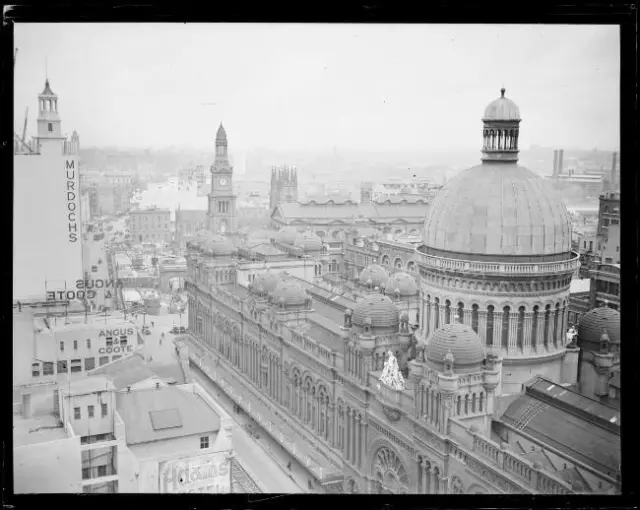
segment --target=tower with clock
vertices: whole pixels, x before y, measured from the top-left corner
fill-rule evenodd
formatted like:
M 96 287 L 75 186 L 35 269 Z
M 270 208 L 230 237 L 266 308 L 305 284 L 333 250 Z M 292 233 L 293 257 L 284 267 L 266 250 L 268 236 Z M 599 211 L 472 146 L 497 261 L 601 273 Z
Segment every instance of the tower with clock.
M 229 165 L 227 150 L 228 149 L 226 131 L 221 123 L 216 136 L 216 150 L 214 163 L 211 168 L 211 191 L 209 195 L 207 219 L 207 229 L 212 232 L 218 234 L 231 234 L 237 232 L 236 203 L 236 198 L 233 192 L 232 178 L 233 176 L 233 168 Z

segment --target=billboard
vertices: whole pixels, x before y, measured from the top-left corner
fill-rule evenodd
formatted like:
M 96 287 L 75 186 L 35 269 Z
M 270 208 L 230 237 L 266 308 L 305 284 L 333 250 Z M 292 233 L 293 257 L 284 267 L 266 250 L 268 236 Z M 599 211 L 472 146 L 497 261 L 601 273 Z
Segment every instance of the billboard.
M 83 277 L 82 258 L 82 220 L 80 216 L 78 157 L 62 154 L 62 148 L 59 155 L 54 153 L 14 156 L 14 196 L 25 198 L 14 200 L 14 272 L 14 298 L 37 297 L 42 299 L 47 291 L 65 291 L 74 289 L 74 282 Z
M 206 493 L 210 494 L 225 493 L 231 493 L 231 479 L 230 462 L 227 452 L 218 452 L 189 458 L 163 462 L 159 462 L 159 493 Z

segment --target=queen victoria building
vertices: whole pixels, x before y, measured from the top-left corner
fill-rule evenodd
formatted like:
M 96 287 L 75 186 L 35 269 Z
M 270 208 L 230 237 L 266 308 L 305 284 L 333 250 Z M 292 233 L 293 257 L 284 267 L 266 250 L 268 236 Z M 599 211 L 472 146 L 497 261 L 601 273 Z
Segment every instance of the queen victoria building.
M 190 361 L 190 371 L 200 370 L 206 360 L 215 359 L 215 371 L 207 371 L 214 382 L 306 469 L 318 492 L 451 494 L 532 494 L 619 493 L 620 413 L 616 408 L 579 392 L 580 341 L 567 340 L 569 285 L 579 266 L 579 255 L 571 250 L 571 223 L 564 203 L 537 174 L 518 165 L 521 112 L 503 91 L 486 107 L 482 121 L 482 162 L 449 181 L 431 204 L 424 221 L 423 240 L 401 264 L 389 264 L 379 252 L 380 263 L 348 275 L 356 281 L 350 300 L 309 278 L 303 279 L 265 264 L 249 281 L 236 277 L 241 257 L 228 237 L 202 234 L 188 246 L 189 333 L 177 342 Z M 594 315 L 589 338 L 601 338 L 600 345 L 590 344 L 590 357 L 609 356 L 609 338 L 620 338 L 611 319 L 604 328 Z

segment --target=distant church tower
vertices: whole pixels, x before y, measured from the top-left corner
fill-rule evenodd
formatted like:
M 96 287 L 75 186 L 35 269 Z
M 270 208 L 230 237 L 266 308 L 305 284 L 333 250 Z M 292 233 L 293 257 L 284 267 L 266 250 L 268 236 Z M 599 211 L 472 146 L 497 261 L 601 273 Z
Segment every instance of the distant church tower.
M 229 165 L 227 150 L 227 138 L 225 130 L 221 123 L 216 136 L 216 147 L 215 160 L 211 170 L 211 190 L 209 197 L 207 219 L 207 229 L 212 232 L 218 234 L 224 234 L 235 233 L 237 229 L 236 206 L 236 197 L 233 193 L 233 185 L 232 181 L 233 173 L 233 168 Z
M 43 153 L 53 153 L 62 154 L 65 147 L 63 141 L 67 138 L 62 134 L 61 127 L 61 121 L 58 112 L 58 96 L 52 92 L 48 78 L 45 82 L 45 87 L 42 93 L 38 95 L 39 107 L 39 112 L 37 120 L 37 139 L 38 152 Z
M 284 166 L 279 168 L 272 167 L 270 195 L 270 212 L 272 213 L 279 203 L 294 203 L 298 201 L 298 192 L 297 169 Z

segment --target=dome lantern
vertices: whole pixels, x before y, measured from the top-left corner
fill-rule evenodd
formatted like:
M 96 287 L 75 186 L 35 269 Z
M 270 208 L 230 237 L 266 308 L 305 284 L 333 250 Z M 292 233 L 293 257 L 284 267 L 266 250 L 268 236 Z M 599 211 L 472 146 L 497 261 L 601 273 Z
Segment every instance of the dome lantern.
M 504 161 L 509 162 L 516 162 L 518 158 L 518 145 L 520 114 L 518 106 L 512 101 L 505 97 L 505 89 L 501 88 L 501 97 L 491 102 L 485 109 L 483 119 L 483 137 L 482 160 L 488 162 Z

